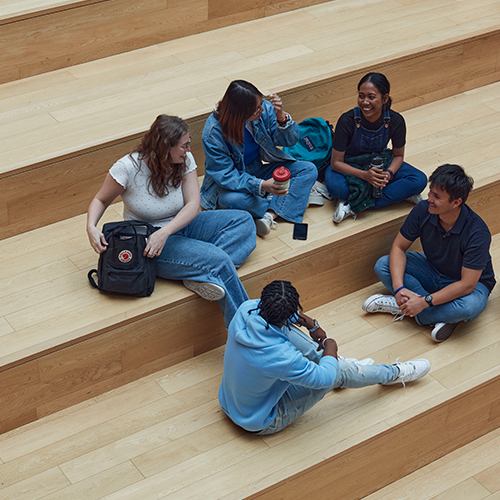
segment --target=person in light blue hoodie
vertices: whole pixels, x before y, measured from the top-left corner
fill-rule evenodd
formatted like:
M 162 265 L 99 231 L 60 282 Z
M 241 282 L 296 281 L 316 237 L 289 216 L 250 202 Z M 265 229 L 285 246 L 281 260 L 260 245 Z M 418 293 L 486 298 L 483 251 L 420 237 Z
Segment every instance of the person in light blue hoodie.
M 302 313 L 298 292 L 289 281 L 273 281 L 263 289 L 260 300 L 248 300 L 241 305 L 230 323 L 224 359 L 224 371 L 219 393 L 219 401 L 223 410 L 235 424 L 252 433 L 259 434 L 273 434 L 283 429 L 317 403 L 332 389 L 340 387 L 357 388 L 375 384 L 390 385 L 400 383 L 404 384 L 422 377 L 430 370 L 430 362 L 424 359 L 390 364 L 374 364 L 372 359 L 359 360 L 338 356 L 336 340 L 327 337 L 317 321 Z M 309 337 L 294 325 L 305 327 L 309 330 Z

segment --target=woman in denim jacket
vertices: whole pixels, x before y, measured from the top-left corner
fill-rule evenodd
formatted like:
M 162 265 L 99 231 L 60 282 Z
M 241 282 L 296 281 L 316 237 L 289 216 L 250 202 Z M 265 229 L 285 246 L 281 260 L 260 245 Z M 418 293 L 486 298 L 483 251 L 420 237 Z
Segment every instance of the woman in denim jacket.
M 317 178 L 317 170 L 313 162 L 297 161 L 276 146 L 293 146 L 299 139 L 298 126 L 283 109 L 281 99 L 274 93 L 269 102 L 264 100 L 261 92 L 251 83 L 241 80 L 231 82 L 216 110 L 208 118 L 204 128 L 202 139 L 205 152 L 205 176 L 201 189 L 201 204 L 206 209 L 240 209 L 248 211 L 256 220 L 257 234 L 263 236 L 278 224 L 273 220 L 278 216 L 289 222 L 301 222 L 307 205 L 311 189 Z M 278 166 L 285 166 L 291 173 L 289 190 L 274 183 L 272 173 Z

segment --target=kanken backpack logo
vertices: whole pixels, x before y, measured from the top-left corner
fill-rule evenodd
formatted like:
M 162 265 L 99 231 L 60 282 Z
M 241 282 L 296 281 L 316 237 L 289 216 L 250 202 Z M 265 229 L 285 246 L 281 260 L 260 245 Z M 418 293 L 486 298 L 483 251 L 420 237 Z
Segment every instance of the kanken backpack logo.
M 124 250 L 119 253 L 118 257 L 120 261 L 120 262 L 124 263 L 129 262 L 131 261 L 133 256 L 131 252 L 128 250 Z
M 144 257 L 143 253 L 147 243 L 147 238 L 157 229 L 146 222 L 136 221 L 125 221 L 103 224 L 103 234 L 108 244 L 107 250 L 99 255 L 98 269 L 89 270 L 88 278 L 91 285 L 103 292 L 117 294 L 135 296 L 149 296 L 154 290 L 156 275 L 157 258 Z M 94 279 L 93 274 L 97 274 L 97 284 Z

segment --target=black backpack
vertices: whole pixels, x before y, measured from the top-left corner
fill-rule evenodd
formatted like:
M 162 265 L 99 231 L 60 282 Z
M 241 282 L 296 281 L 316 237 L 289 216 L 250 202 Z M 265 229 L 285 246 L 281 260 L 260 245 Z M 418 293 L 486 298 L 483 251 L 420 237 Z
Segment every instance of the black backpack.
M 144 257 L 143 253 L 147 243 L 147 239 L 157 228 L 146 222 L 129 220 L 120 222 L 106 223 L 103 227 L 103 234 L 108 244 L 107 249 L 99 255 L 98 269 L 89 270 L 88 278 L 91 285 L 103 292 L 125 295 L 142 297 L 151 295 L 155 285 L 157 258 Z M 93 277 L 95 272 L 99 281 L 96 283 Z

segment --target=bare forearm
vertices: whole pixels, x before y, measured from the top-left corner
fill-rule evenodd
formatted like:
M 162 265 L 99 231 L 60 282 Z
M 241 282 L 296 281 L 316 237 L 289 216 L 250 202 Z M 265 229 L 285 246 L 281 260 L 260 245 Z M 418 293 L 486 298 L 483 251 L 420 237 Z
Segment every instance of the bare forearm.
M 336 161 L 332 162 L 331 166 L 332 170 L 338 173 L 345 175 L 351 175 L 358 178 L 364 180 L 365 171 L 361 170 L 350 165 L 342 161 Z
M 193 202 L 194 203 L 187 203 L 177 214 L 171 221 L 162 228 L 167 234 L 169 236 L 186 227 L 189 223 L 193 221 L 199 213 L 199 205 Z
M 107 208 L 105 204 L 97 198 L 94 198 L 90 204 L 87 213 L 87 229 L 96 227 L 99 221 Z
M 389 264 L 393 287 L 393 290 L 396 290 L 402 286 L 404 281 L 404 275 L 406 268 L 406 252 L 397 247 L 393 247 L 390 253 Z
M 402 165 L 404 160 L 402 156 L 394 156 L 392 161 L 388 169 L 392 172 L 393 176 L 394 176 Z
M 432 299 L 433 305 L 437 305 L 447 303 L 464 296 L 470 294 L 474 290 L 474 286 L 470 284 L 465 283 L 461 281 L 453 283 L 438 291 L 432 294 Z

